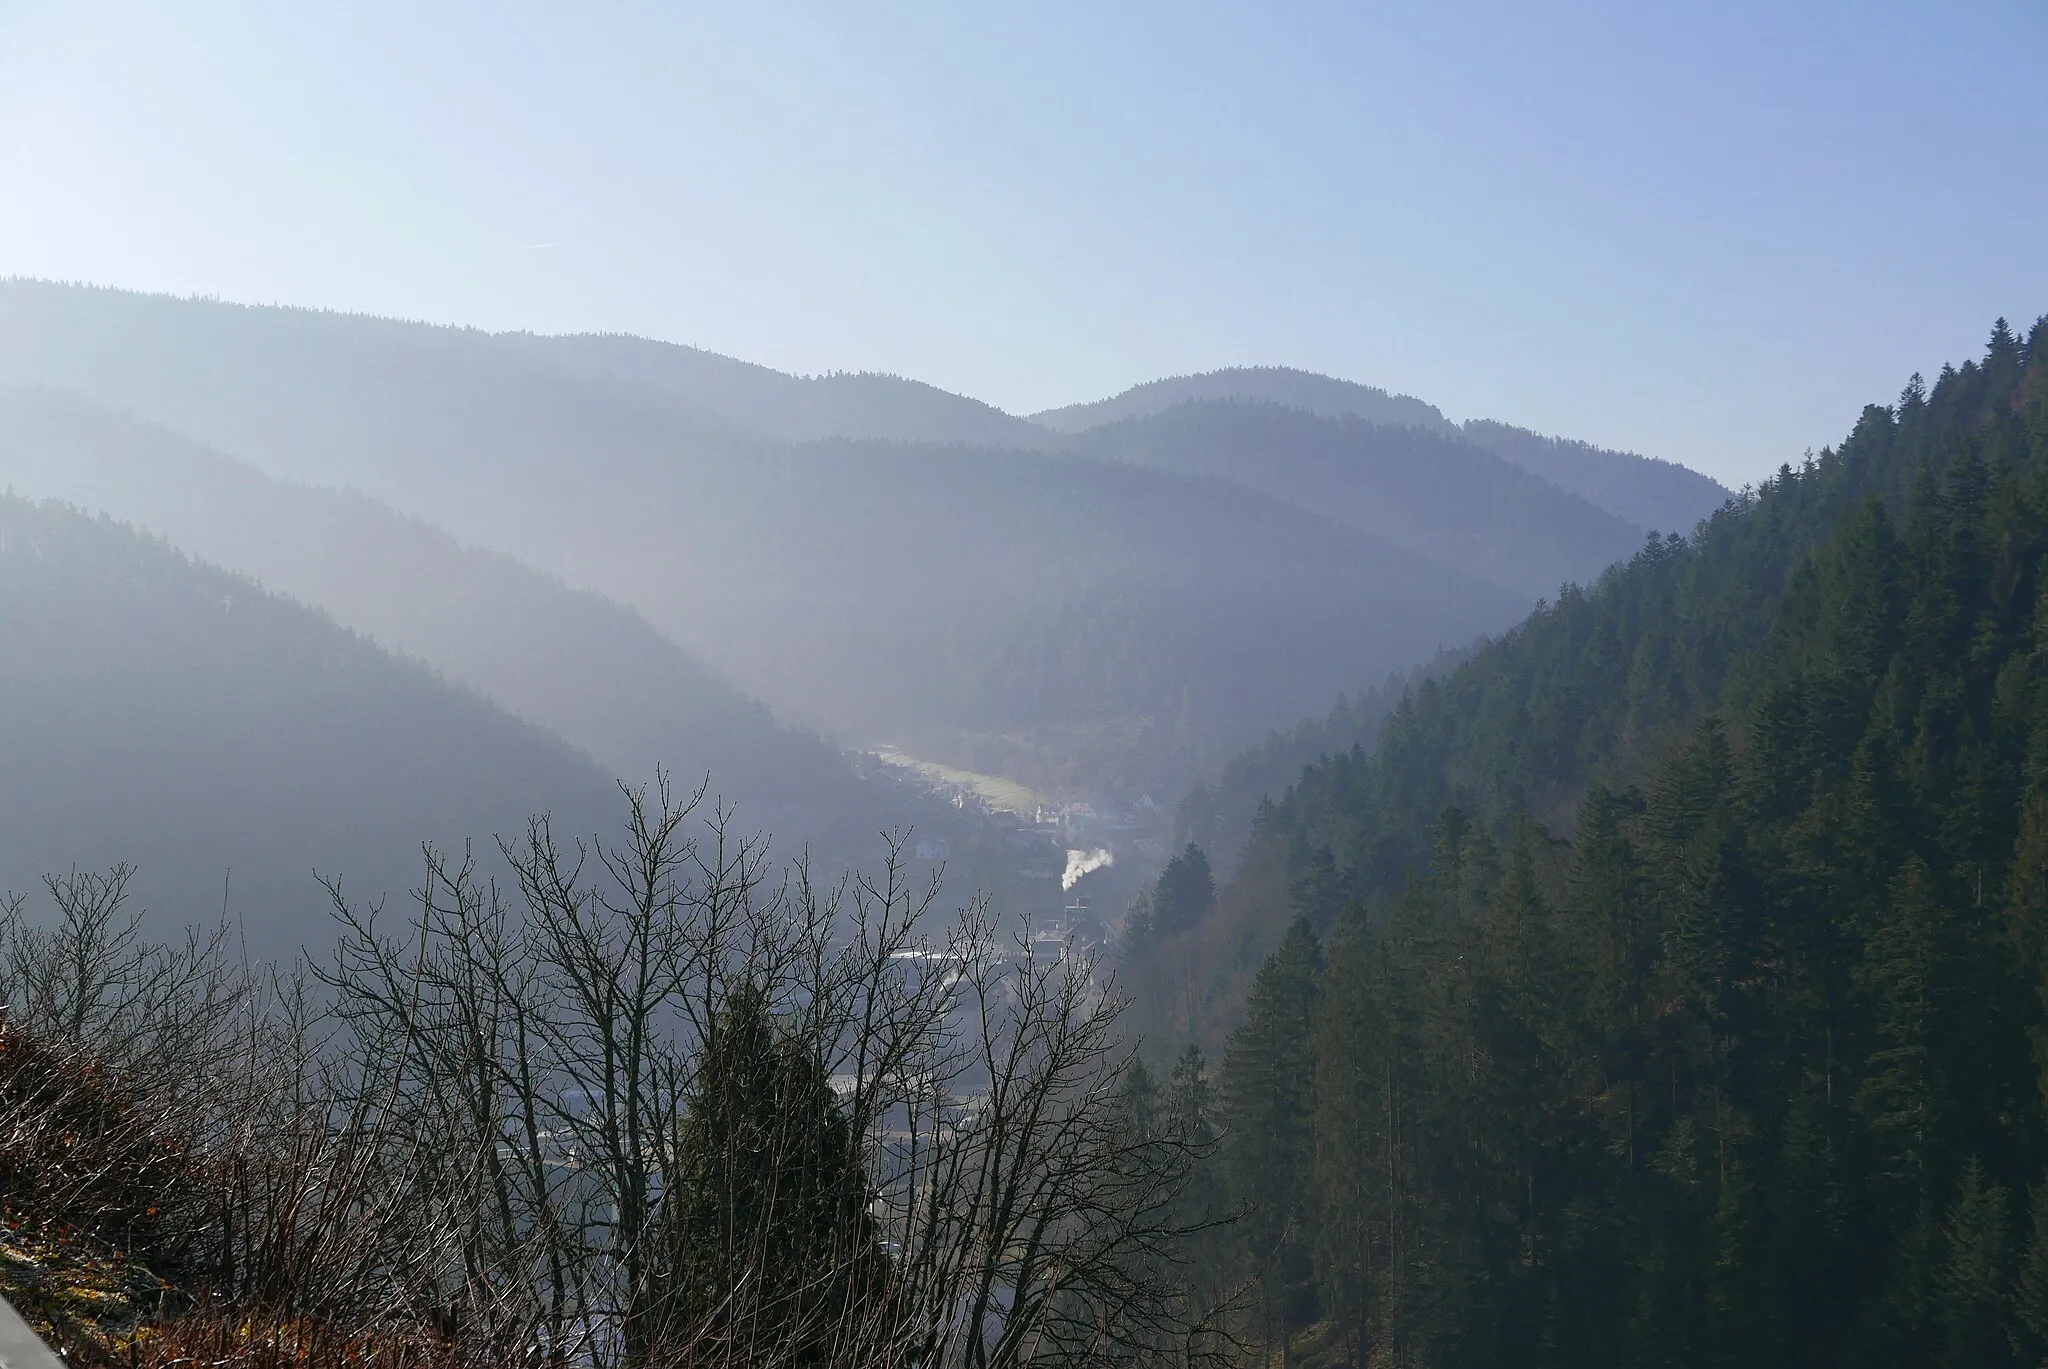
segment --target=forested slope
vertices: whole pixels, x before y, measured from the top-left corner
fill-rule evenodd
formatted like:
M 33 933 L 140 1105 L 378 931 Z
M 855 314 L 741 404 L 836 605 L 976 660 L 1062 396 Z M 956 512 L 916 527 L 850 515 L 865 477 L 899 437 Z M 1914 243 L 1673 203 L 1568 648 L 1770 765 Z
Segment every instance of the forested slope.
M 353 896 L 403 907 L 420 876 L 420 842 L 431 839 L 456 854 L 472 838 L 488 868 L 494 835 L 518 836 L 530 815 L 551 810 L 565 834 L 609 828 L 621 807 L 611 779 L 570 746 L 245 579 L 196 562 L 120 523 L 0 495 L 0 891 L 32 892 L 43 875 L 135 864 L 134 896 L 172 924 L 213 922 L 225 909 L 243 928 L 252 955 L 290 959 L 312 932 L 327 938 L 326 899 L 314 873 L 342 879 Z
M 1148 417 L 1125 420 L 1090 430 L 1075 440 L 1078 451 L 1161 469 L 1226 478 L 1488 580 L 1528 602 L 1555 593 L 1563 582 L 1588 580 L 1639 546 L 1643 530 L 1450 431 L 1318 414 L 1270 403 L 1187 402 Z
M 361 495 L 282 480 L 160 427 L 56 391 L 0 385 L 0 486 L 33 498 L 55 498 L 132 523 L 189 553 L 312 605 L 388 649 L 414 658 L 579 747 L 614 775 L 644 777 L 661 765 L 698 781 L 709 773 L 748 826 L 769 829 L 791 842 L 820 838 L 843 817 L 869 836 L 905 815 L 882 810 L 879 791 L 858 785 L 845 759 L 818 738 L 790 731 L 627 608 L 485 549 L 462 546 L 440 529 Z
M 1104 400 L 1067 406 L 1030 415 L 1033 422 L 1056 432 L 1074 433 L 1121 420 L 1146 417 L 1187 402 L 1230 401 L 1274 404 L 1324 416 L 1354 416 L 1373 422 L 1440 430 L 1452 427 L 1436 407 L 1414 397 L 1392 394 L 1378 388 L 1287 367 L 1242 367 L 1146 382 Z
M 1034 776 L 1047 787 L 1098 782 L 1168 794 L 1281 719 L 1327 704 L 1343 680 L 1372 677 L 1514 620 L 1518 600 L 1483 581 L 1242 486 L 1109 462 L 908 443 L 826 443 L 793 449 L 775 463 L 755 505 L 699 540 L 746 590 L 705 611 L 718 614 L 715 637 L 763 679 L 787 676 L 831 662 L 838 709 L 865 728 L 930 738 L 977 769 Z
M 1523 602 L 1472 575 L 1236 484 L 1029 449 L 872 439 L 794 444 L 772 440 L 652 385 L 558 367 L 540 342 L 360 317 L 0 282 L 0 378 L 64 388 L 140 415 L 282 479 L 349 489 L 637 610 L 653 627 L 786 717 L 860 746 L 888 742 L 1035 784 L 1173 792 L 1277 723 L 1325 708 L 1339 690 L 1515 621 Z
M 1570 491 L 1648 531 L 1689 534 L 1697 523 L 1717 510 L 1731 492 L 1709 477 L 1673 462 L 1595 446 L 1584 441 L 1544 436 L 1529 430 L 1489 420 L 1467 420 L 1460 428 L 1463 437 L 1565 490 Z
M 1151 382 L 1105 400 L 1034 414 L 1033 422 L 1077 437 L 1091 429 L 1159 415 L 1182 404 L 1269 404 L 1328 419 L 1356 419 L 1475 445 L 1642 529 L 1687 534 L 1730 493 L 1707 476 L 1670 462 L 1563 438 L 1545 436 L 1504 423 L 1476 419 L 1453 425 L 1431 404 L 1371 387 L 1286 367 L 1233 368 Z M 1415 449 L 1424 455 L 1436 449 L 1422 443 Z
M 686 407 L 718 415 L 766 435 L 792 441 L 840 438 L 972 443 L 1007 447 L 1050 448 L 1060 444 L 1052 432 L 977 400 L 904 377 L 868 372 L 797 376 L 694 348 L 623 335 L 536 336 L 512 334 L 497 338 L 502 345 L 528 349 L 564 372 L 626 388 L 649 386 Z
M 1222 766 L 1214 780 L 1199 779 L 1176 807 L 1174 849 L 1191 842 L 1213 855 L 1219 874 L 1233 870 L 1270 798 L 1285 792 L 1306 768 L 1330 755 L 1372 748 L 1385 721 L 1427 679 L 1446 674 L 1472 655 L 1472 646 L 1440 651 L 1432 661 L 1390 675 L 1379 684 L 1357 692 L 1341 694 L 1326 715 L 1304 719 L 1291 727 L 1271 731 L 1262 744 L 1239 753 Z
M 1587 591 L 1569 593 L 1441 681 L 1425 682 L 1385 726 L 1377 744 L 1315 765 L 1260 822 L 1237 879 L 1195 929 L 1160 928 L 1148 964 L 1209 947 L 1199 991 L 1178 994 L 1197 1028 L 1227 1012 L 1238 1022 L 1221 1071 L 1233 1130 L 1225 1174 L 1253 1216 L 1229 1258 L 1260 1287 L 1267 1326 L 1327 1360 L 1474 1365 L 2033 1365 L 2048 1354 L 2048 1084 L 2035 1050 L 2048 1014 L 2048 321 L 2022 342 L 2000 323 L 1984 356 L 1863 414 L 1843 444 L 1776 478 L 1686 539 L 1659 540 Z M 1233 972 L 1276 943 L 1233 1010 Z

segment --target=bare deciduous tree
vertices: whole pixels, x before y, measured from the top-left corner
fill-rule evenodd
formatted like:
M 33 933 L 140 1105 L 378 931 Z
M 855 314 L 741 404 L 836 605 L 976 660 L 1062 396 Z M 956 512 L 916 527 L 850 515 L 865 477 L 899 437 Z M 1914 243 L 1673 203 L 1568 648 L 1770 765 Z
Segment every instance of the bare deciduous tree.
M 228 969 L 220 935 L 171 949 L 146 945 L 124 905 L 127 871 L 51 882 L 62 915 L 54 932 L 31 932 L 8 904 L 0 986 L 23 1002 L 20 1026 L 60 1041 L 110 1043 L 114 1064 L 179 1095 L 177 1156 L 190 1193 L 189 1242 L 210 1289 L 229 1304 L 346 1328 L 411 1327 L 474 1363 L 1004 1366 L 1037 1363 L 1190 1362 L 1215 1352 L 1214 1310 L 1193 1306 L 1176 1262 L 1180 1240 L 1201 1224 L 1178 1201 L 1203 1141 L 1129 1112 L 1119 1090 L 1133 1059 L 1115 986 L 1084 956 L 1034 956 L 980 900 L 944 917 L 937 882 L 913 887 L 894 843 L 880 871 L 818 888 L 803 862 L 777 874 L 762 841 L 734 837 L 729 817 L 659 780 L 630 799 L 623 840 L 561 842 L 543 818 L 503 849 L 510 887 L 429 848 L 411 910 L 399 919 L 328 886 L 341 934 L 332 959 L 305 975 L 260 978 Z

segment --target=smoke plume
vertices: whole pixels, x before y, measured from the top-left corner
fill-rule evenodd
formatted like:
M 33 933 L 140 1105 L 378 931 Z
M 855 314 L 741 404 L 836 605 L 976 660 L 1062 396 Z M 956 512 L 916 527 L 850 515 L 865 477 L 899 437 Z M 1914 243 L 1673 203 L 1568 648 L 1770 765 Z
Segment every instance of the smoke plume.
M 1085 875 L 1095 870 L 1113 866 L 1113 854 L 1105 847 L 1087 851 L 1069 849 L 1067 853 L 1067 863 L 1061 885 L 1063 891 L 1069 890 Z

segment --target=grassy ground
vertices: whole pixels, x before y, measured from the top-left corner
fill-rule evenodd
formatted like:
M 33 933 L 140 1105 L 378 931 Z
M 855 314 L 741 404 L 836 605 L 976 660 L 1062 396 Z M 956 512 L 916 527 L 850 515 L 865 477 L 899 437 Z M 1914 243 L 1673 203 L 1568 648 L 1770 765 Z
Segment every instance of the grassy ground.
M 393 1332 L 342 1333 L 311 1319 L 272 1316 L 208 1304 L 174 1288 L 137 1258 L 80 1233 L 12 1215 L 0 1221 L 0 1293 L 67 1363 L 93 1369 L 457 1369 L 450 1347 L 426 1336 Z
M 0 1292 L 30 1326 L 71 1363 L 89 1363 L 127 1356 L 175 1304 L 170 1287 L 140 1259 L 70 1229 L 11 1212 L 0 1223 Z
M 194 1233 L 180 1237 L 164 1230 L 166 1206 L 203 1214 L 205 1207 L 183 1149 L 160 1128 L 147 1091 L 124 1085 L 87 1053 L 52 1047 L 15 1029 L 0 1017 L 0 1294 L 67 1363 L 86 1369 L 455 1369 L 455 1356 L 447 1343 L 408 1327 L 346 1331 L 256 1306 L 237 1306 L 211 1297 L 204 1264 L 193 1262 Z

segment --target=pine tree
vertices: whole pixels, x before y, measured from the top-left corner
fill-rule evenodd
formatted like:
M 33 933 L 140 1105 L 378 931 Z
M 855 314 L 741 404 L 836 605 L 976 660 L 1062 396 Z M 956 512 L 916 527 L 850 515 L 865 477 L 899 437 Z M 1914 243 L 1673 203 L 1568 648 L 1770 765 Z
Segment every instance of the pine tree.
M 1389 999 L 1387 948 L 1379 934 L 1355 923 L 1332 945 L 1314 1046 L 1318 1070 L 1315 1095 L 1316 1197 L 1319 1213 L 1315 1264 L 1324 1309 L 1343 1329 L 1353 1363 L 1364 1363 L 1375 1352 L 1384 1320 L 1382 1308 L 1401 1304 L 1400 1254 L 1406 1165 L 1400 1147 L 1405 1086 Z
M 1208 858 L 1200 847 L 1191 842 L 1170 859 L 1155 883 L 1151 898 L 1152 932 L 1159 936 L 1171 936 L 1194 926 L 1214 905 L 1216 894 L 1213 875 Z
M 1251 1267 L 1261 1287 L 1268 1334 L 1278 1341 L 1315 1319 L 1312 1267 L 1317 1211 L 1313 1193 L 1314 1027 L 1324 961 L 1318 939 L 1306 919 L 1296 916 L 1280 946 L 1260 969 L 1247 1003 L 1245 1023 L 1233 1037 L 1224 1068 L 1226 1101 L 1230 1120 L 1229 1173 L 1233 1200 L 1244 1209 L 1243 1236 Z
M 2008 1331 L 2010 1316 L 2010 1269 L 2009 1198 L 2003 1186 L 1989 1180 L 1974 1155 L 1964 1166 L 1958 1194 L 1949 1209 L 1946 1230 L 1948 1252 L 1938 1281 L 1939 1317 L 1943 1330 L 1944 1364 L 1950 1369 L 2001 1369 L 2013 1363 L 2013 1343 Z
M 1856 1096 L 1881 1159 L 1879 1174 L 1895 1188 L 1895 1199 L 1912 1211 L 1927 1201 L 1932 1181 L 1933 1146 L 1943 1126 L 1935 1067 L 1935 1021 L 1946 985 L 1940 960 L 1942 941 L 1940 900 L 1931 871 L 1915 856 L 1897 880 L 1885 917 L 1871 933 L 1855 979 L 1868 996 L 1878 1046 L 1869 1055 L 1865 1078 Z
M 1208 1072 L 1206 1058 L 1198 1045 L 1190 1043 L 1176 1060 L 1170 1074 L 1165 1103 L 1165 1123 L 1189 1145 L 1192 1165 L 1188 1183 L 1173 1206 L 1173 1225 L 1190 1233 L 1181 1250 L 1198 1306 L 1217 1309 L 1230 1301 L 1239 1278 L 1232 1209 L 1218 1145 L 1221 1106 Z
M 1161 1087 L 1141 1057 L 1133 1057 L 1119 1085 L 1119 1110 L 1133 1134 L 1140 1137 L 1158 1136 L 1166 1123 Z
M 2038 1367 L 2048 1365 L 2048 1183 L 2038 1183 L 2031 1189 L 2028 1238 L 2014 1284 L 2009 1339 L 2019 1364 Z
M 1347 881 L 1339 869 L 1333 852 L 1328 845 L 1320 845 L 1312 851 L 1301 873 L 1291 882 L 1290 890 L 1294 911 L 1309 920 L 1313 926 L 1327 928 L 1335 922 L 1348 901 Z
M 703 1357 L 772 1355 L 789 1364 L 829 1364 L 838 1335 L 886 1293 L 887 1265 L 867 1210 L 870 1190 L 853 1137 L 823 1066 L 775 1022 L 764 992 L 746 983 L 734 990 L 710 1026 L 678 1143 L 663 1223 L 678 1272 L 671 1302 L 672 1332 L 687 1335 Z

